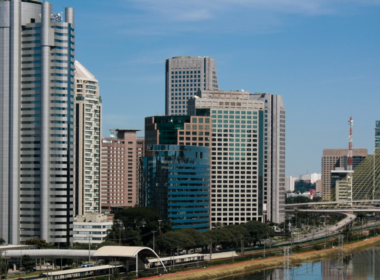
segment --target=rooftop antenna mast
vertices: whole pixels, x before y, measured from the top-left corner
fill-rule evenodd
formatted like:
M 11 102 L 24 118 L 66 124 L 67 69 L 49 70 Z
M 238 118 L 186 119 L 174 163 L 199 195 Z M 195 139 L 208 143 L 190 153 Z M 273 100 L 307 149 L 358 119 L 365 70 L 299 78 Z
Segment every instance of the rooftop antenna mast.
M 353 149 L 352 139 L 353 121 L 353 117 L 351 116 L 349 120 L 350 129 L 349 140 L 349 148 L 347 160 L 347 170 L 353 170 L 353 156 L 352 147 Z

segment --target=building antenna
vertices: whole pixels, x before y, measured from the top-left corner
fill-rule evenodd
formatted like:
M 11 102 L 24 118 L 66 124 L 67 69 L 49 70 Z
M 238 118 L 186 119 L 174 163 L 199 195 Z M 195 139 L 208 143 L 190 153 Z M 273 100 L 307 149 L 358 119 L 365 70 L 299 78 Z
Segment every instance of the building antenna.
M 353 117 L 351 116 L 349 120 L 350 129 L 349 138 L 349 148 L 347 160 L 347 170 L 352 170 L 353 162 L 353 155 L 352 148 L 353 146 L 352 141 L 353 123 Z

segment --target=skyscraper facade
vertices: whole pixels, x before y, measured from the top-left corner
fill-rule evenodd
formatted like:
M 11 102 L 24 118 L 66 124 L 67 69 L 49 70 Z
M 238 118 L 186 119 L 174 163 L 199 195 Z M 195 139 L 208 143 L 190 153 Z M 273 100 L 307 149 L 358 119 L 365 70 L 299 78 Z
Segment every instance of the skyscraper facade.
M 65 8 L 64 21 L 61 14 L 53 14 L 53 8 L 51 3 L 32 0 L 13 0 L 11 1 L 0 1 L 0 156 L 0 235 L 10 244 L 21 243 L 32 237 L 42 238 L 51 243 L 69 244 L 72 240 L 73 218 L 73 159 L 74 137 L 73 133 L 74 87 L 74 55 L 75 47 L 74 8 Z
M 141 140 L 138 140 L 136 133 L 139 129 L 113 129 L 111 137 L 102 138 L 101 149 L 101 212 L 108 215 L 112 214 L 119 209 L 133 207 L 138 203 L 137 193 L 138 179 L 138 167 L 139 157 L 143 156 L 143 150 L 141 146 Z
M 208 91 L 200 90 L 197 95 L 188 102 L 189 114 L 197 116 L 211 116 L 212 120 L 211 181 L 212 186 L 211 203 L 211 220 L 213 224 L 219 223 L 224 225 L 245 223 L 252 220 L 263 221 L 265 217 L 265 206 L 268 196 L 268 190 L 264 186 L 265 179 L 264 174 L 264 119 L 264 101 L 250 100 L 249 92 L 231 91 Z
M 210 151 L 208 147 L 173 145 L 151 145 L 147 151 L 148 156 L 145 156 L 142 160 L 141 170 L 140 205 L 147 207 L 154 207 L 160 214 L 161 218 L 166 219 L 170 219 L 173 223 L 173 229 L 192 228 L 201 231 L 205 231 L 210 229 Z
M 166 60 L 165 73 L 165 115 L 187 115 L 187 101 L 193 96 L 195 96 L 198 90 L 218 90 L 219 88 L 215 60 L 209 57 L 182 56 L 178 57 L 174 57 Z
M 338 167 L 344 167 L 347 165 L 347 161 L 348 149 L 324 149 L 322 159 L 322 174 L 321 178 L 322 192 L 323 197 L 330 198 L 331 182 L 331 171 Z M 367 157 L 368 153 L 367 149 L 353 149 L 353 169 L 364 159 Z
M 284 221 L 285 217 L 285 188 L 286 146 L 286 111 L 282 96 L 263 93 L 257 93 L 255 94 L 250 94 L 250 100 L 264 101 L 264 159 L 265 163 L 264 168 L 264 191 L 266 195 L 265 203 L 267 204 L 268 219 L 276 223 L 280 223 Z
M 99 213 L 101 209 L 100 204 L 100 147 L 102 106 L 102 102 L 99 93 L 98 80 L 81 64 L 75 60 L 75 166 L 74 209 L 74 216 L 83 215 L 86 213 Z

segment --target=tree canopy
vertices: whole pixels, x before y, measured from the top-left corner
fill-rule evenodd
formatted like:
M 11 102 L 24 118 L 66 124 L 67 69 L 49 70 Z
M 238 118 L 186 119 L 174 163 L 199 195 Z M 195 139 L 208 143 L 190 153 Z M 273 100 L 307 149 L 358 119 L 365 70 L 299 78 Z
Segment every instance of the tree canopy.
M 0 237 L 0 245 L 2 245 L 6 242 L 5 241 L 4 239 Z
M 33 269 L 35 265 L 35 264 L 34 260 L 28 255 L 23 255 L 22 258 L 22 265 L 21 269 L 27 273 L 33 270 Z
M 298 196 L 296 197 L 290 197 L 286 198 L 285 203 L 288 204 L 304 203 L 308 203 L 313 201 L 309 198 L 304 196 Z
M 34 245 L 38 248 L 41 249 L 52 248 L 52 245 L 48 243 L 43 239 L 37 238 L 29 238 L 31 239 L 27 239 L 25 242 L 26 245 Z
M 145 226 L 152 222 L 158 222 L 161 218 L 158 212 L 155 208 L 151 207 L 135 207 L 133 208 L 127 208 L 119 210 L 115 213 L 114 220 L 120 220 L 123 224 L 125 229 L 137 229 L 143 226 Z

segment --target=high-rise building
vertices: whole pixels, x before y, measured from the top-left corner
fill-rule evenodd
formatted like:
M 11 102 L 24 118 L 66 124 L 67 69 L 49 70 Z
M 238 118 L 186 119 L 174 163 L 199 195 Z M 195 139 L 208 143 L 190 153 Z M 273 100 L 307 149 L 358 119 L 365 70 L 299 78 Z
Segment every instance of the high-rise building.
M 376 149 L 379 145 L 380 147 L 380 121 L 376 121 L 375 134 L 375 147 Z
M 344 167 L 346 170 L 347 162 L 348 149 L 323 149 L 322 166 L 322 174 L 321 178 L 322 182 L 322 193 L 323 197 L 330 198 L 331 180 L 331 171 L 338 167 Z M 367 149 L 353 149 L 353 170 L 363 160 L 367 157 L 368 153 Z
M 296 181 L 299 179 L 291 176 L 287 176 L 289 177 L 286 177 L 285 184 L 285 191 L 288 191 L 293 192 L 295 189 L 295 181 Z
M 176 145 L 150 145 L 147 150 L 147 155 L 141 161 L 141 170 L 140 205 L 147 207 L 153 207 L 158 210 L 162 219 L 170 219 L 173 223 L 173 229 L 188 228 L 192 228 L 202 231 L 210 230 L 210 149 L 207 147 Z
M 152 153 L 154 145 L 171 145 L 167 147 L 174 145 L 189 146 L 198 146 L 210 149 L 211 145 L 211 128 L 212 118 L 209 116 L 154 116 L 145 118 L 145 126 L 146 152 L 146 156 L 152 156 Z M 210 200 L 208 202 L 208 215 L 210 219 Z M 209 189 L 209 193 L 211 188 L 211 182 L 209 177 L 208 183 Z M 139 185 L 141 189 L 143 186 Z M 210 226 L 210 221 L 208 223 Z M 210 199 L 210 193 L 209 194 Z
M 264 170 L 264 189 L 266 192 L 266 198 L 268 217 L 271 221 L 278 223 L 283 222 L 285 218 L 285 169 L 286 163 L 285 159 L 286 155 L 286 111 L 282 96 L 263 93 L 250 94 L 250 100 L 258 100 L 264 102 L 264 114 L 265 122 L 263 130 L 264 130 L 264 159 L 265 163 Z
M 136 179 L 137 177 L 136 184 L 136 205 L 138 205 L 139 201 L 139 189 L 140 183 L 139 185 L 140 173 L 140 160 L 145 154 L 145 138 L 143 137 L 137 137 L 136 146 Z
M 111 132 L 111 137 L 106 138 L 102 138 L 101 149 L 101 212 L 108 215 L 112 214 L 119 209 L 133 207 L 138 203 L 137 192 L 139 182 L 138 167 L 139 158 L 144 154 L 143 141 L 138 139 L 136 133 L 140 129 L 113 129 Z
M 145 118 L 145 142 L 146 146 L 159 144 L 170 145 L 177 145 L 200 146 L 211 147 L 211 116 L 205 116 L 200 117 L 194 116 L 154 116 Z
M 251 220 L 264 221 L 264 210 L 267 203 L 270 190 L 266 185 L 268 178 L 264 178 L 264 169 L 268 169 L 270 165 L 264 162 L 265 151 L 264 128 L 264 101 L 250 100 L 249 92 L 231 91 L 208 91 L 200 90 L 197 96 L 188 101 L 189 114 L 197 116 L 212 116 L 212 121 L 211 182 L 212 186 L 211 205 L 212 223 L 220 223 L 224 225 L 244 223 Z M 268 212 L 268 216 L 273 214 Z
M 166 60 L 165 73 L 165 115 L 187 115 L 187 101 L 193 96 L 195 96 L 198 90 L 218 90 L 219 88 L 215 60 L 209 57 L 182 56 L 178 57 L 174 57 Z
M 101 209 L 100 206 L 100 149 L 101 127 L 102 103 L 99 91 L 98 80 L 81 64 L 75 60 L 75 154 L 74 207 L 74 216 L 81 215 L 85 213 L 99 213 Z
M 322 193 L 321 192 L 322 188 L 322 184 L 320 179 L 316 181 L 316 192 Z
M 61 14 L 53 14 L 53 7 L 51 3 L 33 0 L 13 0 L 0 2 L 0 152 L 0 235 L 10 244 L 21 243 L 32 237 L 42 238 L 51 243 L 66 245 L 72 242 L 73 216 L 73 165 L 74 133 L 74 55 L 75 47 L 74 8 L 65 8 L 64 21 Z

